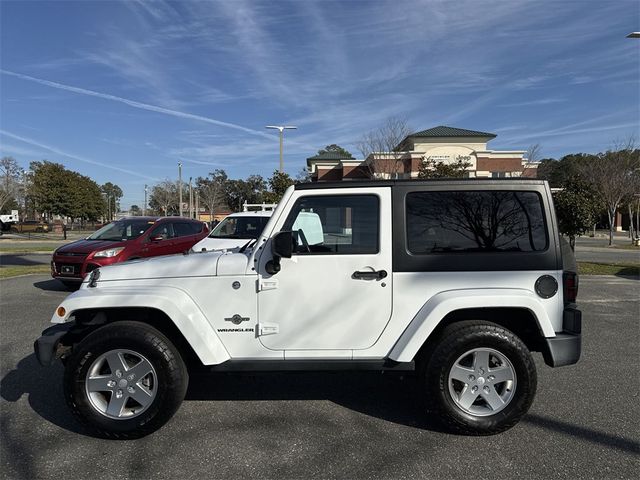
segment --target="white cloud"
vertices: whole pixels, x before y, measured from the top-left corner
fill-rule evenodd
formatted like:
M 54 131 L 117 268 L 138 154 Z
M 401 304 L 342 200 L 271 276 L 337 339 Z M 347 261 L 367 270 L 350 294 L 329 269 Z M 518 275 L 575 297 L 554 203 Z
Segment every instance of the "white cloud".
M 82 88 L 67 85 L 14 72 L 2 69 L 0 69 L 1 73 L 54 88 L 64 90 L 83 95 L 91 96 L 122 103 L 135 108 L 164 114 L 176 117 L 214 124 L 215 125 L 233 129 L 268 138 L 274 137 L 266 133 L 248 128 L 232 123 L 222 121 L 199 115 L 178 111 L 136 101 L 113 95 L 98 92 Z
M 53 146 L 44 144 L 32 139 L 11 133 L 5 130 L 0 129 L 0 134 L 8 137 L 28 144 L 58 155 L 76 160 L 81 162 L 90 164 L 117 171 L 152 181 L 157 181 L 158 179 L 154 177 L 131 170 L 119 167 L 109 164 L 97 161 L 84 157 L 63 151 Z

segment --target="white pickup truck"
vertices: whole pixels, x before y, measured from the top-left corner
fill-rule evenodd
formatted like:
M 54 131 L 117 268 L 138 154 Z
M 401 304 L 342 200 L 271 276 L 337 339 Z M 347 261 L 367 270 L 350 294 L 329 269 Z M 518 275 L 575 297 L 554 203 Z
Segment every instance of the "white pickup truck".
M 10 231 L 12 225 L 19 223 L 19 215 L 18 210 L 12 210 L 10 214 L 4 214 L 0 215 L 0 236 L 4 232 Z
M 97 269 L 85 278 L 80 289 L 66 298 L 52 315 L 53 324 L 35 343 L 36 356 L 44 366 L 60 357 L 66 366 L 64 378 L 65 396 L 72 411 L 99 435 L 114 438 L 135 438 L 154 432 L 172 417 L 185 396 L 191 369 L 212 371 L 323 370 L 339 369 L 414 372 L 424 385 L 423 393 L 432 410 L 450 429 L 467 434 L 493 434 L 513 427 L 532 405 L 536 388 L 536 369 L 531 352 L 541 352 L 547 365 L 555 367 L 578 362 L 581 345 L 581 313 L 576 307 L 577 277 L 571 249 L 564 249 L 558 233 L 549 184 L 534 180 L 379 181 L 302 184 L 289 188 L 255 242 L 235 251 L 215 251 L 140 260 Z

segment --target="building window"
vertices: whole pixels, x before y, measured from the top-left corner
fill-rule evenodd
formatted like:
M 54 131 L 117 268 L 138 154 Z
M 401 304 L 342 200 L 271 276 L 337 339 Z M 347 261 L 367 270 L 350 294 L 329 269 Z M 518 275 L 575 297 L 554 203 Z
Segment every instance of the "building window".
M 492 191 L 463 191 L 459 192 L 419 192 L 409 193 L 406 198 L 407 247 L 410 253 L 417 254 L 470 252 L 532 252 L 546 250 L 548 243 L 541 198 L 536 192 Z
M 505 178 L 506 176 L 506 172 L 491 172 L 491 177 L 494 178 Z

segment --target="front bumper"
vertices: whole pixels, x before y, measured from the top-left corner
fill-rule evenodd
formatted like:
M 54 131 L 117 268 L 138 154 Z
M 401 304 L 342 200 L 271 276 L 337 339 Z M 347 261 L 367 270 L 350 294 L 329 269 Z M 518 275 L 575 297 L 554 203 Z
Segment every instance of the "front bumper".
M 86 275 L 92 271 L 103 266 L 100 262 L 93 259 L 79 258 L 70 257 L 54 256 L 51 262 L 51 277 L 65 281 L 77 281 L 81 282 Z
M 579 360 L 581 353 L 581 332 L 582 316 L 581 311 L 573 307 L 566 307 L 563 313 L 563 331 L 556 334 L 556 337 L 545 338 L 545 347 L 542 352 L 546 364 L 552 367 L 557 367 L 575 364 Z
M 75 326 L 75 322 L 68 322 L 66 323 L 53 325 L 42 332 L 42 336 L 37 339 L 34 343 L 34 353 L 39 363 L 43 366 L 50 366 L 56 358 L 58 358 L 59 349 L 62 345 L 60 342 L 64 336 L 68 334 L 71 329 Z

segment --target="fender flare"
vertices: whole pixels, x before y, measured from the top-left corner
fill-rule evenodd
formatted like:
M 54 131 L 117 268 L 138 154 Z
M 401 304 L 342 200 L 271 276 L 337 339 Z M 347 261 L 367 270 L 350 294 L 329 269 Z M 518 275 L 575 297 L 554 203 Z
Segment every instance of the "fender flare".
M 67 322 L 74 312 L 81 310 L 138 307 L 159 310 L 166 314 L 181 332 L 196 354 L 204 365 L 212 365 L 221 363 L 230 359 L 229 354 L 206 317 L 193 300 L 184 290 L 174 287 L 162 287 L 158 286 L 148 287 L 141 286 L 131 287 L 113 287 L 101 285 L 97 288 L 83 288 L 71 294 L 61 303 L 52 316 L 51 322 L 59 324 Z M 65 312 L 63 316 L 58 315 L 60 307 L 64 308 Z
M 390 352 L 389 358 L 398 362 L 411 362 L 422 346 L 443 318 L 453 311 L 474 308 L 489 308 L 501 307 L 524 308 L 528 309 L 536 319 L 539 329 L 544 337 L 554 337 L 555 333 L 546 311 L 532 292 L 524 289 L 466 289 L 462 290 L 451 290 L 438 293 L 428 300 L 413 318 Z

